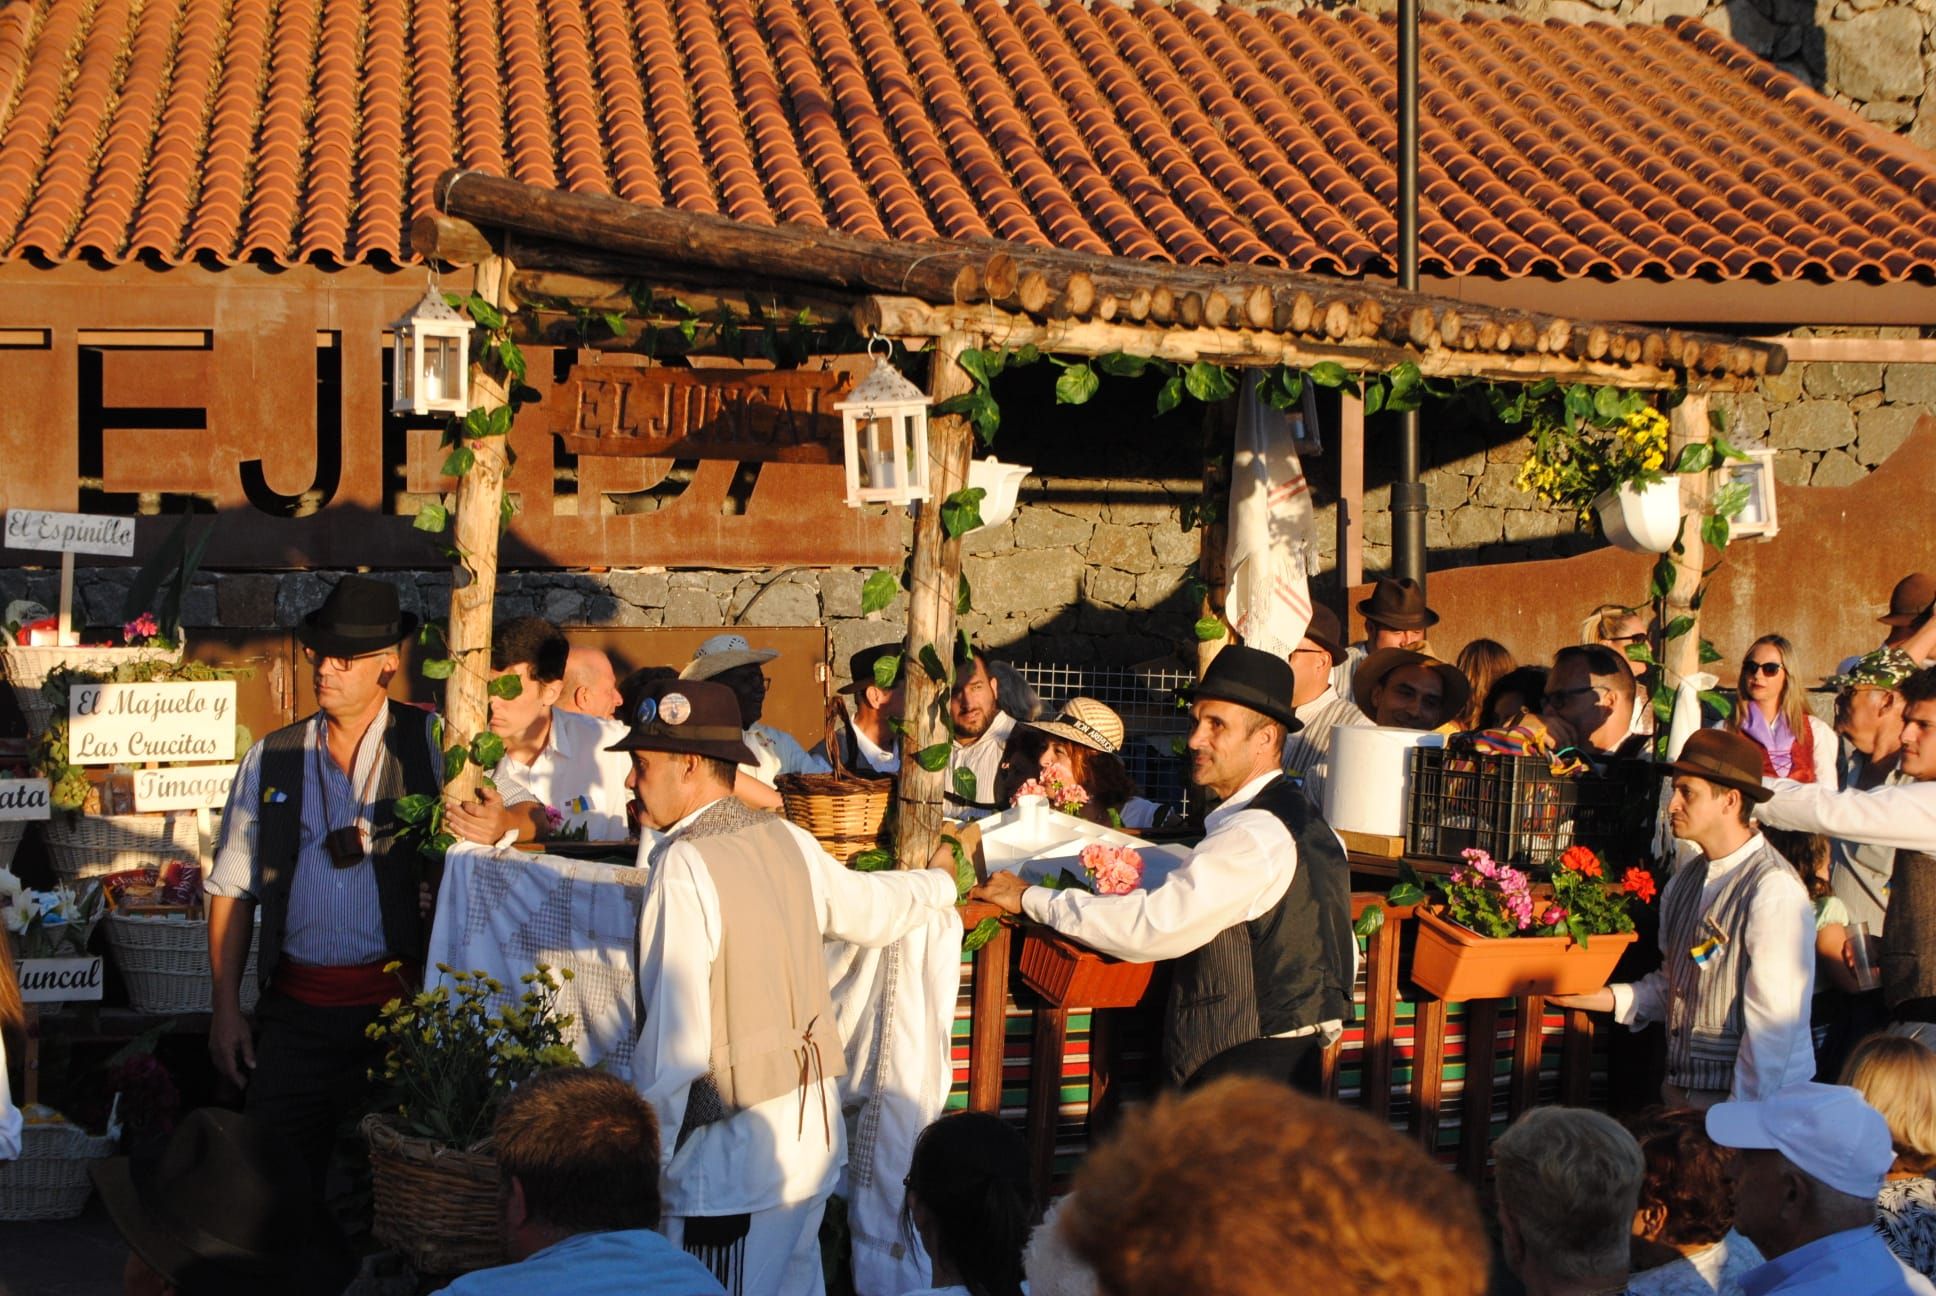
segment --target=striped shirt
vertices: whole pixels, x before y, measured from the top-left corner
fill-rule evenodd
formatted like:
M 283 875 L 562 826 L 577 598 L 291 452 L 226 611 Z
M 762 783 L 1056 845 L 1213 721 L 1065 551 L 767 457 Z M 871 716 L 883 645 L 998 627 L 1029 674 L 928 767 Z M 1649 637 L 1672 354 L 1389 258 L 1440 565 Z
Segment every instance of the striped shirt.
M 331 829 L 356 825 L 370 841 L 372 806 L 360 799 L 358 789 L 374 789 L 376 763 L 382 758 L 386 713 L 381 711 L 359 741 L 353 764 L 354 784 L 329 755 L 323 741 L 324 718 L 320 712 L 305 724 L 299 845 L 290 891 L 283 950 L 295 962 L 324 966 L 355 966 L 376 962 L 387 953 L 375 871 L 369 855 L 352 868 L 335 868 L 324 844 Z M 264 788 L 261 784 L 262 744 L 256 744 L 242 758 L 223 816 L 220 836 L 206 890 L 213 894 L 254 902 L 260 882 L 257 846 L 260 807 L 266 800 L 294 793 L 293 789 Z M 425 741 L 431 745 L 433 768 L 442 768 L 431 735 L 431 716 L 424 716 Z M 315 781 L 319 771 L 324 782 L 323 795 L 316 795 Z
M 1334 688 L 1328 687 L 1318 696 L 1294 709 L 1304 728 L 1286 738 L 1282 762 L 1285 773 L 1300 779 L 1308 800 L 1322 812 L 1325 781 L 1328 776 L 1329 753 L 1333 731 L 1340 726 L 1369 724 L 1367 717 L 1348 697 L 1341 696 Z

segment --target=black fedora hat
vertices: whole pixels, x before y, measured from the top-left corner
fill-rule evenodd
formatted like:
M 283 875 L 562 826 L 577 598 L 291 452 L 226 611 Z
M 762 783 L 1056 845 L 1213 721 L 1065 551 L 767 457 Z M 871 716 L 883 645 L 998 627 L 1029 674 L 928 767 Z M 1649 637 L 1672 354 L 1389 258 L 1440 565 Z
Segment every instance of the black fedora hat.
M 272 1127 L 239 1113 L 206 1107 L 189 1113 L 154 1156 L 109 1158 L 89 1168 L 108 1212 L 130 1248 L 177 1289 L 202 1292 L 340 1293 L 354 1275 L 355 1262 L 332 1222 L 313 1197 L 305 1164 L 298 1150 Z
M 1427 629 L 1439 621 L 1439 616 L 1427 606 L 1424 590 L 1410 577 L 1378 579 L 1371 596 L 1355 605 L 1367 621 L 1393 629 Z
M 1344 661 L 1348 654 L 1343 641 L 1342 629 L 1338 615 L 1327 606 L 1320 604 L 1314 606 L 1311 618 L 1303 637 L 1324 649 L 1334 666 Z
M 896 640 L 860 649 L 851 655 L 849 662 L 850 681 L 836 691 L 859 696 L 863 695 L 865 687 L 876 684 L 874 669 L 877 662 L 885 656 L 901 654 L 904 645 Z M 895 674 L 895 683 L 899 683 L 902 677 L 898 662 Z
M 320 608 L 304 617 L 295 633 L 304 646 L 329 656 L 352 657 L 392 648 L 416 632 L 421 618 L 402 609 L 396 587 L 376 578 L 352 574 L 343 577 L 331 591 Z
M 1689 735 L 1677 760 L 1657 767 L 1663 776 L 1683 775 L 1696 777 L 1741 792 L 1749 802 L 1757 804 L 1767 800 L 1774 794 L 1763 782 L 1764 753 L 1760 745 L 1746 735 L 1722 729 L 1702 729 Z
M 741 712 L 737 697 L 727 686 L 708 680 L 672 680 L 654 681 L 641 690 L 629 713 L 623 717 L 632 727 L 626 736 L 605 749 L 611 751 L 652 751 L 693 754 L 745 765 L 757 765 L 757 758 L 745 743 L 740 722 Z
M 1288 732 L 1296 732 L 1303 727 L 1296 715 L 1291 701 L 1295 680 L 1288 662 L 1282 657 L 1246 646 L 1232 645 L 1219 651 L 1206 669 L 1201 680 L 1182 691 L 1193 700 L 1221 700 L 1247 707 L 1287 726 Z

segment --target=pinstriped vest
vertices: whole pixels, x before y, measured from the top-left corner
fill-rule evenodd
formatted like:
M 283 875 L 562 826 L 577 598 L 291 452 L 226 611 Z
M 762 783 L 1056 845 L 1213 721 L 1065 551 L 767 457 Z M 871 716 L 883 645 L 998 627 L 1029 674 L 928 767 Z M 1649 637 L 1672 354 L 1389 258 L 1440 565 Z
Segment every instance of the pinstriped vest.
M 1703 920 L 1700 907 L 1710 865 L 1704 855 L 1675 873 L 1662 896 L 1659 940 L 1669 989 L 1667 1028 L 1667 1080 L 1686 1089 L 1730 1091 L 1744 1028 L 1743 990 L 1753 951 L 1748 949 L 1747 930 L 1752 902 L 1762 885 L 1779 885 L 1783 879 L 1799 886 L 1793 868 L 1766 843 L 1741 862 L 1717 893 Z M 1696 964 L 1690 950 L 1712 937 L 1714 927 L 1727 937 L 1704 964 Z

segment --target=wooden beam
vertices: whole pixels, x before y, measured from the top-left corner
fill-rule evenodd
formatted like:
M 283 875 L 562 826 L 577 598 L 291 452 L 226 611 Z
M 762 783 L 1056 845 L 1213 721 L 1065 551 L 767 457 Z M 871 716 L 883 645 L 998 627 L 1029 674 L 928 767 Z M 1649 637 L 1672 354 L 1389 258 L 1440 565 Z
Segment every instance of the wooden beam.
M 1673 687 L 1702 670 L 1699 654 L 1700 634 L 1698 597 L 1703 579 L 1704 549 L 1701 527 L 1711 493 L 1712 473 L 1681 475 L 1681 516 L 1680 552 L 1672 556 L 1673 582 L 1666 599 L 1668 621 L 1685 616 L 1692 622 L 1687 633 L 1667 642 L 1663 666 L 1666 682 Z M 1667 464 L 1676 464 L 1684 446 L 1707 441 L 1710 436 L 1709 399 L 1706 391 L 1692 391 L 1671 411 Z
M 1921 338 L 1797 337 L 1765 337 L 1746 340 L 1782 346 L 1792 362 L 1880 363 L 1885 364 L 1936 364 L 1936 339 Z
M 956 607 L 962 568 L 960 539 L 949 539 L 942 525 L 940 507 L 949 495 L 965 487 L 973 433 L 965 417 L 949 414 L 928 420 L 931 498 L 916 505 L 908 606 L 908 629 L 903 655 L 906 730 L 897 789 L 896 857 L 901 868 L 924 868 L 939 843 L 948 770 L 925 771 L 912 755 L 937 744 L 952 744 L 953 737 L 947 710 L 948 681 L 933 679 L 918 663 L 923 648 L 931 647 L 944 665 L 954 662 Z M 962 352 L 980 345 L 979 339 L 963 332 L 941 336 L 932 351 L 929 394 L 936 405 L 973 389 L 973 378 L 957 363 Z
M 1346 392 L 1342 395 L 1339 431 L 1339 477 L 1337 516 L 1338 541 L 1336 565 L 1342 596 L 1362 582 L 1364 550 L 1364 482 L 1365 420 L 1363 399 Z M 1340 607 L 1341 624 L 1349 624 L 1348 610 Z
M 1525 382 L 1551 377 L 1558 381 L 1652 390 L 1670 390 L 1681 385 L 1681 374 L 1664 367 L 1591 360 L 1547 353 L 1464 352 L 1440 348 L 1418 351 L 1388 343 L 1313 342 L 1282 334 L 1223 328 L 1170 328 L 1088 320 L 1037 321 L 993 306 L 938 306 L 912 298 L 880 296 L 864 297 L 854 308 L 855 329 L 916 344 L 953 332 L 973 332 L 987 337 L 989 345 L 1016 348 L 1028 344 L 1057 354 L 1099 356 L 1120 352 L 1186 364 L 1202 360 L 1234 367 L 1267 367 L 1282 364 L 1306 368 L 1323 361 L 1334 361 L 1350 372 L 1383 374 L 1409 359 L 1427 376 Z M 1717 378 L 1707 381 L 1710 388 L 1727 390 L 1751 388 L 1754 379 Z

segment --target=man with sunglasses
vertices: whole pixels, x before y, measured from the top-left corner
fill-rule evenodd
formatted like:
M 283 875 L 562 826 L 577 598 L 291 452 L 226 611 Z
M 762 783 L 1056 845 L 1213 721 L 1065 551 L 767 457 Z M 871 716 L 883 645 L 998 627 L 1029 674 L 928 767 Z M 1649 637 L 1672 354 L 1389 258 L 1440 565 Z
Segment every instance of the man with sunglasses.
M 1643 755 L 1647 738 L 1631 732 L 1636 683 L 1624 660 L 1611 649 L 1597 643 L 1565 647 L 1557 653 L 1545 687 L 1541 716 L 1558 748 L 1575 748 L 1583 754 L 1599 758 Z
M 364 1033 L 385 1001 L 415 988 L 427 933 L 418 890 L 426 879 L 425 862 L 415 849 L 398 841 L 397 798 L 439 792 L 442 780 L 429 714 L 387 699 L 387 687 L 401 665 L 398 645 L 416 631 L 420 619 L 401 609 L 395 587 L 368 576 L 347 575 L 295 631 L 313 672 L 319 711 L 264 738 L 243 756 L 226 806 L 214 864 L 207 881 L 213 997 L 209 1047 L 217 1072 L 242 1089 L 246 1111 L 281 1131 L 301 1151 L 320 1197 L 335 1130 L 363 1108 L 376 1051 Z M 258 912 L 260 999 L 254 1040 L 240 1008 L 240 990 Z

